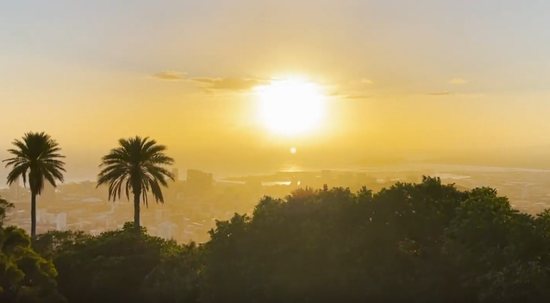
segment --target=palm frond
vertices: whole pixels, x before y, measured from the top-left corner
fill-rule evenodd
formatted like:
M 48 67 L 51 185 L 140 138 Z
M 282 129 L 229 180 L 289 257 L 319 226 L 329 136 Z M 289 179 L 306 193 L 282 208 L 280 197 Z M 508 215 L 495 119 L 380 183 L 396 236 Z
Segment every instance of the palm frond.
M 98 175 L 97 186 L 109 185 L 108 196 L 112 200 L 120 199 L 123 189 L 128 199 L 131 192 L 132 193 L 139 195 L 144 204 L 148 205 L 148 193 L 151 192 L 156 202 L 164 202 L 161 186 L 168 186 L 167 179 L 174 180 L 173 175 L 168 171 L 166 167 L 175 163 L 173 159 L 164 154 L 166 147 L 163 145 L 158 145 L 156 141 L 148 138 L 136 136 L 128 139 L 119 139 L 119 146 L 113 149 L 103 157 L 99 167 L 103 168 Z
M 57 181 L 64 182 L 63 172 L 65 172 L 64 163 L 62 160 L 65 156 L 60 153 L 61 149 L 56 141 L 52 139 L 49 135 L 43 132 L 37 133 L 30 132 L 25 134 L 21 140 L 17 139 L 12 142 L 13 148 L 7 150 L 14 157 L 3 160 L 7 167 L 11 167 L 10 173 L 8 174 L 7 183 L 11 184 L 21 177 L 24 185 L 28 182 L 32 192 L 38 194 L 42 191 L 45 179 L 54 186 L 56 186 Z

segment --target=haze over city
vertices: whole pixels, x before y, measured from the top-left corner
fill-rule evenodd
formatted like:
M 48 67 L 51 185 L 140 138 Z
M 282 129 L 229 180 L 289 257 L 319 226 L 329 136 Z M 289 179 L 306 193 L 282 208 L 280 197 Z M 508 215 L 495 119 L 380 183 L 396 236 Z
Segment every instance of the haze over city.
M 345 1 L 242 1 L 232 2 L 168 1 L 161 5 L 147 1 L 111 3 L 105 0 L 78 4 L 71 1 L 3 3 L 1 13 L 0 101 L 3 105 L 3 131 L 0 135 L 0 155 L 4 159 L 12 141 L 27 131 L 45 131 L 58 141 L 66 158 L 66 184 L 95 181 L 101 157 L 120 139 L 138 134 L 151 137 L 167 146 L 170 155 L 175 159 L 176 179 L 186 180 L 189 168 L 211 174 L 212 182 L 264 175 L 259 181 L 280 182 L 277 196 L 283 196 L 298 187 L 323 185 L 292 175 L 269 177 L 279 172 L 320 174 L 324 171 L 344 171 L 340 179 L 323 180 L 333 186 L 374 185 L 397 180 L 414 181 L 427 174 L 466 176 L 470 180 L 450 178 L 448 182 L 470 181 L 464 186 L 492 185 L 504 189 L 521 208 L 534 212 L 546 207 L 546 191 L 525 194 L 525 183 L 546 184 L 539 173 L 521 180 L 484 177 L 478 183 L 469 171 L 522 170 L 550 168 L 549 90 L 544 86 L 550 77 L 547 33 L 538 29 L 546 27 L 545 2 L 537 1 L 523 6 L 514 1 L 485 1 L 478 3 L 455 3 L 448 1 Z M 217 204 L 226 217 L 239 210 L 250 211 L 258 198 L 271 191 L 267 189 L 233 189 L 251 195 L 243 201 L 230 203 L 219 196 Z M 220 215 L 205 214 L 208 224 L 196 238 L 203 239 Z M 107 195 L 96 192 L 97 203 L 106 203 Z M 163 207 L 174 207 L 175 193 Z M 366 174 L 357 181 L 350 179 L 355 173 Z M 0 177 L 6 177 L 8 169 L 2 169 Z M 503 186 L 508 182 L 521 182 L 513 186 Z M 235 210 L 225 205 L 242 205 Z

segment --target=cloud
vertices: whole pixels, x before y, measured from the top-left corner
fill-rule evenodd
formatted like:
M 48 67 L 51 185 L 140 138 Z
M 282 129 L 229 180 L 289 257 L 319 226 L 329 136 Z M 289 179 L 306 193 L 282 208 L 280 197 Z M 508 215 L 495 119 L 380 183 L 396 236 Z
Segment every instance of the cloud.
M 248 90 L 256 86 L 268 83 L 269 81 L 264 79 L 249 77 L 195 77 L 189 76 L 187 73 L 170 70 L 169 70 L 156 73 L 151 76 L 155 79 L 165 81 L 183 81 L 192 83 L 208 92 L 219 91 L 239 91 Z
M 434 96 L 446 96 L 451 95 L 454 93 L 447 91 L 437 91 L 435 92 L 431 92 L 427 93 L 427 95 Z
M 353 100 L 357 100 L 368 99 L 373 98 L 373 95 L 354 94 L 349 94 L 347 95 L 342 95 L 343 98 Z
M 364 90 L 351 89 L 347 89 L 344 87 L 337 88 L 332 86 L 332 90 L 329 86 L 326 92 L 326 95 L 331 98 L 336 98 L 342 100 L 358 100 L 371 99 L 377 96 L 376 95 Z
M 371 85 L 375 83 L 371 80 L 366 78 L 362 78 L 360 81 L 361 84 Z
M 187 77 L 185 77 L 185 73 L 174 71 L 163 71 L 152 75 L 155 79 L 167 81 L 178 81 L 183 80 Z
M 259 85 L 264 84 L 267 82 L 266 80 L 257 78 L 247 78 L 231 77 L 219 78 L 199 77 L 190 79 L 197 83 L 204 88 L 211 91 L 215 90 L 219 90 L 238 91 L 247 90 Z
M 453 78 L 447 82 L 450 84 L 457 85 L 462 85 L 468 83 L 468 81 L 462 78 Z

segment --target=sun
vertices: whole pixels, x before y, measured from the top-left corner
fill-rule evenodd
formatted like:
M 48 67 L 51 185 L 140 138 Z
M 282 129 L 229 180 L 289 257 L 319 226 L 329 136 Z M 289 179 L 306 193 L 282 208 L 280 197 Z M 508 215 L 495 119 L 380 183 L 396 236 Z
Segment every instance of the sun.
M 321 126 L 325 116 L 326 106 L 326 99 L 321 86 L 313 82 L 300 78 L 289 78 L 280 80 L 273 80 L 269 84 L 256 87 L 255 91 L 257 95 L 259 104 L 258 109 L 258 116 L 261 123 L 270 131 L 276 134 L 288 136 L 300 135 L 312 131 Z

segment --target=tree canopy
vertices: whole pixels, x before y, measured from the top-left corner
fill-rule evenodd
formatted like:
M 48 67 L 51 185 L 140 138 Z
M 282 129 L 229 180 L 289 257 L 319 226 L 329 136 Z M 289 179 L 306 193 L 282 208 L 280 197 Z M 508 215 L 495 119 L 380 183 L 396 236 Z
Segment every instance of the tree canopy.
M 41 302 L 46 302 L 56 303 L 65 302 L 64 297 L 58 293 L 56 286 L 57 284 L 55 279 L 57 272 L 52 262 L 44 258 L 32 249 L 29 236 L 21 229 L 13 226 L 7 227 L 3 226 L 6 210 L 12 205 L 6 201 L 0 198 L 0 302 L 12 303 Z
M 113 149 L 106 155 L 102 159 L 101 165 L 102 169 L 98 176 L 97 186 L 108 184 L 108 193 L 109 199 L 115 200 L 121 197 L 123 191 L 128 199 L 131 192 L 134 197 L 134 225 L 138 230 L 140 227 L 140 200 L 147 205 L 148 201 L 148 193 L 152 194 L 156 202 L 164 202 L 161 186 L 167 186 L 167 180 L 174 180 L 172 173 L 165 168 L 175 161 L 164 153 L 166 147 L 149 138 L 142 138 L 138 136 L 132 138 L 119 140 L 119 147 Z
M 514 210 L 507 199 L 490 188 L 459 190 L 455 186 L 443 184 L 439 179 L 425 177 L 421 183 L 399 183 L 375 193 L 365 188 L 353 193 L 345 188 L 301 189 L 282 199 L 263 197 L 251 214 L 235 214 L 231 219 L 217 222 L 207 243 L 182 245 L 171 241 L 149 236 L 142 227 L 137 234 L 131 222 L 122 229 L 93 236 L 78 232 L 51 232 L 40 236 L 35 242 L 36 250 L 55 264 L 59 292 L 71 302 L 198 302 L 203 303 L 226 302 L 515 302 L 547 302 L 550 298 L 550 210 L 534 216 Z
M 61 159 L 65 158 L 60 153 L 61 149 L 56 141 L 47 134 L 43 132 L 39 133 L 30 132 L 25 134 L 21 140 L 17 139 L 12 143 L 14 147 L 8 150 L 12 157 L 5 160 L 6 167 L 12 167 L 7 177 L 7 184 L 10 185 L 21 178 L 24 185 L 29 184 L 31 192 L 31 237 L 34 239 L 36 235 L 36 196 L 41 194 L 46 181 L 55 187 L 57 181 L 63 182 L 64 178 L 63 174 L 65 171 L 64 167 L 65 163 Z

